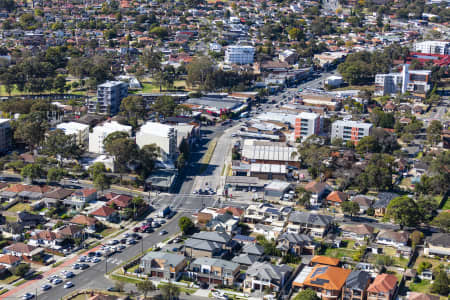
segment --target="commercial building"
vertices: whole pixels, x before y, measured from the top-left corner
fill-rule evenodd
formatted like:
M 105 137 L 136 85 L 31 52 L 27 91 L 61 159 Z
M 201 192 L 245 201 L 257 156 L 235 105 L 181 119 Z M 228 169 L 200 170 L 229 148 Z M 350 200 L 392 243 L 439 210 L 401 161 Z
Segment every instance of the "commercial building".
M 356 145 L 364 136 L 370 136 L 373 125 L 369 123 L 364 123 L 355 121 L 345 120 L 339 120 L 332 123 L 331 140 L 334 140 L 339 138 L 345 141 L 353 141 Z
M 318 135 L 321 130 L 321 119 L 319 114 L 314 113 L 302 112 L 296 117 L 295 124 L 294 137 L 296 141 L 298 139 L 303 140 L 312 135 Z
M 296 148 L 288 146 L 284 143 L 269 142 L 265 141 L 251 140 L 244 140 L 244 143 L 242 153 L 242 159 L 251 163 L 271 164 L 282 165 L 280 164 L 296 167 L 300 167 L 298 159 L 292 154 L 296 152 Z
M 56 126 L 56 129 L 62 130 L 65 134 L 66 135 L 72 135 L 74 138 L 77 144 L 81 145 L 85 143 L 88 139 L 89 135 L 89 125 L 84 124 L 75 122 L 68 122 L 66 123 L 61 123 Z
M 414 45 L 414 51 L 428 54 L 432 54 L 449 55 L 450 53 L 450 42 L 448 41 L 425 41 L 421 42 L 416 42 Z
M 10 150 L 12 146 L 12 133 L 9 119 L 0 119 L 0 153 L 4 153 Z
M 374 94 L 377 96 L 381 96 L 393 94 L 410 92 L 414 94 L 424 95 L 431 89 L 430 78 L 431 74 L 431 70 L 409 70 L 409 65 L 405 64 L 403 68 L 401 73 L 377 74 L 375 78 L 375 90 Z
M 251 46 L 245 46 L 236 45 L 232 46 L 228 46 L 225 52 L 225 61 L 226 63 L 235 64 L 250 64 L 254 62 L 254 58 L 255 48 Z
M 88 100 L 88 113 L 95 113 L 112 116 L 116 115 L 119 111 L 122 99 L 128 96 L 128 84 L 124 82 L 118 81 L 109 81 L 102 84 L 97 87 L 97 98 L 95 98 Z
M 160 149 L 160 154 L 163 160 L 174 159 L 177 154 L 177 130 L 171 126 L 159 123 L 153 122 L 147 122 L 142 126 L 136 134 L 136 141 L 137 145 L 141 148 L 146 145 L 152 144 L 156 144 Z
M 89 152 L 101 154 L 105 153 L 103 142 L 106 137 L 110 134 L 118 131 L 125 132 L 131 136 L 132 126 L 122 125 L 115 121 L 106 122 L 93 128 L 93 132 L 89 134 Z

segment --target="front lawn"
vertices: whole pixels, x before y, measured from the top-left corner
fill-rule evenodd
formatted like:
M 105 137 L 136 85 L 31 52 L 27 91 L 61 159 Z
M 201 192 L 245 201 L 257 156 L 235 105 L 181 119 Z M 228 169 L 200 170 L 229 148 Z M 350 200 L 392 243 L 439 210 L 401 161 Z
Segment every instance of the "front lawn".
M 431 285 L 431 282 L 427 280 L 422 280 L 419 282 L 414 282 L 410 283 L 409 287 L 410 291 L 424 293 L 429 293 Z
M 100 232 L 100 234 L 102 237 L 106 237 L 114 233 L 119 230 L 116 228 L 107 228 L 105 229 Z
M 8 209 L 7 211 L 10 212 L 16 212 L 16 213 L 20 211 L 32 211 L 32 209 L 30 205 L 25 203 L 18 203 Z
M 15 281 L 19 279 L 20 277 L 11 274 L 11 275 L 0 279 L 0 284 L 10 284 Z

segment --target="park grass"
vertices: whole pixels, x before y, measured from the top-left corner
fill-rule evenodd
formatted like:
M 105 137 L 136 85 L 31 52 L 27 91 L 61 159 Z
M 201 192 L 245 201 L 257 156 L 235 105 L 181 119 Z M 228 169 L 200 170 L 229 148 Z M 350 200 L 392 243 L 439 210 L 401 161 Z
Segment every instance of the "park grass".
M 20 277 L 15 275 L 11 275 L 5 278 L 0 280 L 0 284 L 10 284 L 18 280 Z
M 32 211 L 32 209 L 30 205 L 25 203 L 18 203 L 8 209 L 7 211 L 10 212 L 29 211 Z
M 119 230 L 116 228 L 109 227 L 100 232 L 100 234 L 102 237 L 106 237 L 110 235 L 111 235 L 117 231 Z

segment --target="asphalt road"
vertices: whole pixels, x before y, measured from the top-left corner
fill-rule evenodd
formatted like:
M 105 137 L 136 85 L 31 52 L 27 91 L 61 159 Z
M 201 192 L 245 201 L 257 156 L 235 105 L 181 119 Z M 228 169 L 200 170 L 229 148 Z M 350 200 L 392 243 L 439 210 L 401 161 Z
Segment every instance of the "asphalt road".
M 48 282 L 46 278 L 22 290 L 18 294 L 16 298 L 7 298 L 10 299 L 21 299 L 20 297 L 27 292 L 35 293 L 37 288 L 38 293 L 42 293 L 38 295 L 38 300 L 50 300 L 61 299 L 61 298 L 77 289 L 87 289 L 91 288 L 100 289 L 106 289 L 109 287 L 114 285 L 114 282 L 105 277 L 106 270 L 110 271 L 114 268 L 133 257 L 134 257 L 141 253 L 142 249 L 146 250 L 154 246 L 163 241 L 163 240 L 179 231 L 178 225 L 178 221 L 184 214 L 180 213 L 153 233 L 149 234 L 143 234 L 143 239 L 136 244 L 128 247 L 121 252 L 111 256 L 97 264 L 93 265 L 71 279 L 67 280 L 73 283 L 75 286 L 69 289 L 64 289 L 62 284 L 55 286 L 48 291 L 43 293 L 40 288 L 43 284 Z M 164 229 L 169 233 L 161 236 L 159 232 Z M 128 285 L 127 289 L 131 289 L 133 287 Z M 71 269 L 70 266 L 63 269 Z

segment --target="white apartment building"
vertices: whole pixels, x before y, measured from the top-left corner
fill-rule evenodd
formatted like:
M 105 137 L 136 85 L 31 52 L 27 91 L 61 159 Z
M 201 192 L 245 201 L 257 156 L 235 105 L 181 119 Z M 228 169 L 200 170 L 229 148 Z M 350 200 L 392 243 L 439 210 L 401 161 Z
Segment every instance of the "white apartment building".
M 251 46 L 245 46 L 235 45 L 233 46 L 229 46 L 226 48 L 225 55 L 225 61 L 226 63 L 235 64 L 250 64 L 254 62 L 254 60 L 255 48 Z
M 61 123 L 56 126 L 56 129 L 62 130 L 65 134 L 66 135 L 73 135 L 75 140 L 77 144 L 81 145 L 85 143 L 88 139 L 89 135 L 89 125 L 84 124 L 75 122 L 68 122 L 66 123 Z
M 321 128 L 321 119 L 319 114 L 306 112 L 302 112 L 295 118 L 294 136 L 294 140 L 300 139 L 303 140 L 312 135 L 319 135 Z
M 5 153 L 11 149 L 12 147 L 12 133 L 9 119 L 0 119 L 0 153 Z
M 97 98 L 93 98 L 88 100 L 88 109 L 89 113 L 95 113 L 112 116 L 116 115 L 119 111 L 122 99 L 128 96 L 128 83 L 120 81 L 109 81 L 97 86 Z
M 346 120 L 339 120 L 332 123 L 331 139 L 332 141 L 339 138 L 345 141 L 353 141 L 356 145 L 364 136 L 370 136 L 373 125 L 369 123 L 365 123 L 361 122 Z
M 101 154 L 105 154 L 103 142 L 106 137 L 110 134 L 118 131 L 125 132 L 131 136 L 132 128 L 131 126 L 123 125 L 115 121 L 106 122 L 93 128 L 93 132 L 89 134 L 89 152 Z
M 163 160 L 175 159 L 177 154 L 177 131 L 174 127 L 167 125 L 154 122 L 147 122 L 142 126 L 136 134 L 136 144 L 141 148 L 146 145 L 152 144 L 156 144 L 160 149 L 160 155 Z
M 427 93 L 431 88 L 430 80 L 431 72 L 430 70 L 409 70 L 409 65 L 405 64 L 403 68 L 401 73 L 377 74 L 375 78 L 375 89 L 374 96 L 381 96 L 393 94 L 410 92 L 414 94 L 419 94 L 423 95 Z
M 450 55 L 450 41 L 424 41 L 422 42 L 416 42 L 414 45 L 414 51 L 429 54 L 430 54 Z

